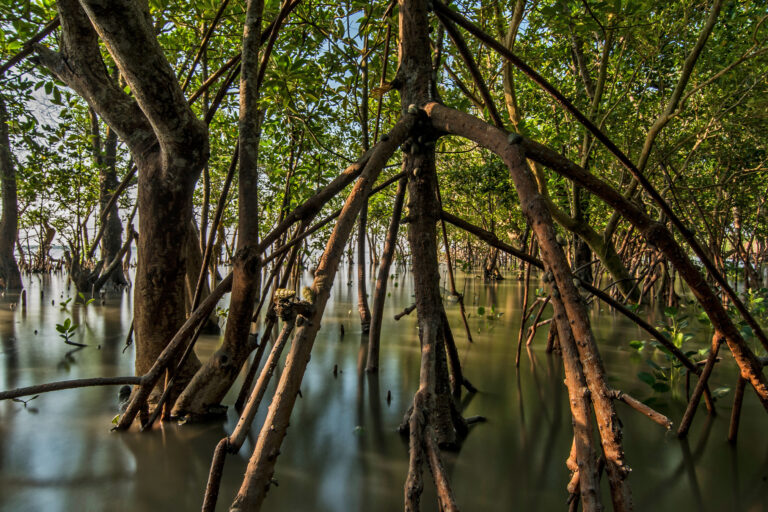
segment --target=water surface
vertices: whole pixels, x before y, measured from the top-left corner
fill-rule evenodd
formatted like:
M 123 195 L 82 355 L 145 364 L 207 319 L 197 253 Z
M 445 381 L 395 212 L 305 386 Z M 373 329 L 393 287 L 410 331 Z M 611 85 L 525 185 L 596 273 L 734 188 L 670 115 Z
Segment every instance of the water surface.
M 402 269 L 390 285 L 382 337 L 381 371 L 376 377 L 362 371 L 366 346 L 358 328 L 356 287 L 342 267 L 310 361 L 274 477 L 280 484 L 269 491 L 264 511 L 389 511 L 402 509 L 402 491 L 407 469 L 407 445 L 395 431 L 418 386 L 419 358 L 415 313 L 396 322 L 391 317 L 413 302 L 412 279 Z M 231 409 L 225 422 L 179 426 L 169 422 L 149 433 L 110 433 L 110 421 L 117 412 L 116 387 L 59 391 L 40 396 L 26 405 L 9 401 L 0 402 L 0 511 L 120 511 L 199 510 L 214 445 L 234 428 L 237 418 Z M 444 455 L 459 505 L 466 511 L 565 510 L 568 456 L 572 432 L 560 357 L 544 353 L 546 329 L 541 329 L 517 371 L 514 364 L 522 298 L 521 283 L 512 279 L 487 285 L 472 275 L 459 275 L 458 284 L 466 293 L 474 343 L 468 344 L 455 305 L 446 304 L 466 374 L 481 393 L 465 399 L 464 416 L 484 415 L 489 422 L 475 426 L 460 451 Z M 763 511 L 768 509 L 768 421 L 754 394 L 747 391 L 738 446 L 726 443 L 732 391 L 718 403 L 718 416 L 709 419 L 702 406 L 687 440 L 682 441 L 622 404 L 617 405 L 623 425 L 627 459 L 633 470 L 630 478 L 637 510 Z M 133 374 L 133 347 L 123 350 L 131 320 L 132 290 L 108 294 L 103 304 L 59 306 L 72 293 L 61 275 L 26 277 L 28 308 L 10 308 L 19 298 L 9 295 L 0 302 L 0 388 L 5 389 L 62 379 Z M 611 385 L 644 400 L 654 395 L 635 375 L 648 369 L 647 356 L 628 347 L 629 340 L 645 338 L 633 325 L 607 311 L 593 311 L 592 319 Z M 227 459 L 218 510 L 226 510 L 240 484 L 265 407 L 241 453 Z M 657 408 L 678 423 L 685 406 L 684 396 L 657 395 Z M 71 317 L 79 326 L 74 339 L 89 346 L 77 351 L 60 340 L 54 326 Z M 716 367 L 712 387 L 735 385 L 736 369 L 725 349 L 725 361 Z M 219 337 L 207 336 L 198 343 L 197 354 L 203 359 L 214 351 Z M 428 471 L 423 510 L 437 510 Z M 502 313 L 492 321 L 476 314 L 479 306 Z M 703 332 L 700 346 L 709 344 Z M 234 403 L 234 391 L 226 401 Z

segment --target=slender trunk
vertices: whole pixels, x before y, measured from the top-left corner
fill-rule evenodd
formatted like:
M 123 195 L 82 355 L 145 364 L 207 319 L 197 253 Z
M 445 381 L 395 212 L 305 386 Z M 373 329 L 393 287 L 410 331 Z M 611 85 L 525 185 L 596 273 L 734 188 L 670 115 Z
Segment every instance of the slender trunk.
M 366 199 L 359 216 L 357 237 L 358 243 L 357 279 L 358 299 L 358 310 L 360 317 L 362 334 L 368 334 L 371 322 L 371 314 L 368 303 L 366 272 L 366 236 L 368 212 L 368 200 Z M 368 124 L 368 76 L 367 57 L 368 37 L 366 34 L 363 54 L 361 79 L 362 83 L 362 91 L 360 105 L 360 118 L 363 142 L 363 150 L 367 151 L 369 147 Z
M 113 261 L 123 246 L 122 237 L 122 226 L 116 201 L 109 207 L 111 197 L 115 192 L 118 186 L 118 182 L 116 165 L 117 155 L 117 145 L 118 139 L 115 131 L 108 127 L 104 147 L 104 159 L 99 171 L 99 195 L 100 213 L 99 217 L 106 225 L 101 239 L 102 257 L 107 263 Z M 112 272 L 110 276 L 111 283 L 121 286 L 127 284 L 122 268 L 118 265 Z
M 214 412 L 239 373 L 247 357 L 256 346 L 248 340 L 254 306 L 260 290 L 261 256 L 258 251 L 259 239 L 259 211 L 258 162 L 262 111 L 258 108 L 259 88 L 258 77 L 266 63 L 259 64 L 259 51 L 263 9 L 264 5 L 261 0 L 248 1 L 245 23 L 240 81 L 239 154 L 239 171 L 238 230 L 237 249 L 233 261 L 233 281 L 228 318 L 223 343 L 198 373 L 179 399 L 175 410 L 177 414 L 205 415 Z
M 8 116 L 5 104 L 0 97 L 0 180 L 2 188 L 2 216 L 0 220 L 0 277 L 4 282 L 6 289 L 17 290 L 23 288 L 20 272 L 14 254 L 14 247 L 16 243 L 18 234 L 18 222 L 16 174 L 12 159 L 8 129 Z
M 383 312 L 390 269 L 396 243 L 406 188 L 407 179 L 403 178 L 399 181 L 391 220 L 389 226 L 382 255 L 375 288 L 368 349 L 366 372 L 376 372 L 379 366 L 380 336 L 383 317 Z
M 358 310 L 360 317 L 361 328 L 363 334 L 368 334 L 371 321 L 371 313 L 368 305 L 367 294 L 366 269 L 366 231 L 368 204 L 367 199 L 360 213 L 358 222 L 357 245 L 357 280 L 358 302 Z

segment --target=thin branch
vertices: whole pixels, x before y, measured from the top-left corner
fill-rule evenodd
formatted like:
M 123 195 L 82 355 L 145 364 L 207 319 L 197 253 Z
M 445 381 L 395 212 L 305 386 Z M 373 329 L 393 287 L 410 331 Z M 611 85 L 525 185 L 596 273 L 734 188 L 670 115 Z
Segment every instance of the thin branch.
M 0 66 L 0 78 L 10 69 L 34 52 L 36 43 L 38 43 L 50 34 L 60 26 L 60 19 L 57 15 L 54 19 L 47 23 L 43 29 L 42 29 L 23 44 L 22 48 L 13 56 Z
M 0 400 L 12 399 L 19 397 L 67 389 L 71 389 L 96 386 L 123 385 L 137 385 L 142 384 L 144 378 L 135 376 L 124 376 L 122 377 L 102 377 L 68 380 L 48 383 L 24 387 L 0 392 Z

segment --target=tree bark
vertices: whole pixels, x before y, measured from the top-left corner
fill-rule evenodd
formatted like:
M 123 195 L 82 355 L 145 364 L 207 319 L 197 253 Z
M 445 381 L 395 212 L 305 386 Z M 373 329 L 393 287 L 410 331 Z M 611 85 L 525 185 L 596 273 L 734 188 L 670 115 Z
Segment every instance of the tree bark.
M 399 45 L 399 68 L 396 79 L 400 84 L 402 109 L 418 116 L 419 122 L 414 128 L 403 158 L 403 166 L 408 175 L 408 237 L 412 257 L 415 298 L 421 353 L 419 388 L 414 397 L 413 406 L 409 419 L 409 469 L 404 490 L 405 511 L 418 511 L 422 487 L 422 465 L 427 456 L 425 442 L 426 430 L 428 426 L 434 429 L 439 445 L 456 445 L 457 435 L 452 420 L 453 399 L 451 395 L 442 329 L 444 312 L 439 288 L 440 278 L 437 255 L 437 239 L 436 226 L 441 210 L 437 195 L 438 188 L 435 161 L 435 142 L 439 134 L 431 128 L 421 107 L 437 94 L 433 80 L 429 34 L 425 27 L 429 26 L 426 0 L 404 0 L 400 6 Z M 439 453 L 432 454 L 439 459 Z
M 16 170 L 13 164 L 8 129 L 8 115 L 4 101 L 0 96 L 0 181 L 2 188 L 2 216 L 0 220 L 0 277 L 4 282 L 5 288 L 9 290 L 18 290 L 23 288 L 20 271 L 14 255 L 14 250 L 18 234 L 18 214 L 16 176 Z

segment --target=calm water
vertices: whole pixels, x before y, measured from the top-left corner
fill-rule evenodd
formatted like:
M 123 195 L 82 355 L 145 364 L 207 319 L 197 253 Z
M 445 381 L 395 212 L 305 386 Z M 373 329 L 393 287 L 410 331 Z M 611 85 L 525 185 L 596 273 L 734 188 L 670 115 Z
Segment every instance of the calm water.
M 386 307 L 380 376 L 370 376 L 361 371 L 365 347 L 361 342 L 356 309 L 356 288 L 347 284 L 347 271 L 341 270 L 309 365 L 275 475 L 280 485 L 269 492 L 264 511 L 389 511 L 402 509 L 402 491 L 407 469 L 407 446 L 395 431 L 418 385 L 419 356 L 415 314 L 394 322 L 391 316 L 412 302 L 412 280 L 405 274 L 397 278 Z M 25 405 L 8 401 L 0 402 L 0 511 L 114 511 L 199 510 L 214 445 L 233 428 L 237 417 L 231 410 L 225 423 L 180 426 L 168 423 L 150 433 L 110 433 L 110 421 L 117 411 L 116 387 L 49 392 Z M 460 276 L 458 287 L 465 286 L 475 343 L 467 344 L 455 305 L 447 304 L 466 375 L 482 391 L 465 402 L 464 415 L 485 415 L 489 422 L 475 426 L 459 453 L 444 455 L 459 503 L 466 511 L 565 510 L 567 471 L 565 467 L 572 435 L 561 360 L 543 352 L 546 328 L 541 330 L 518 372 L 513 365 L 522 294 L 520 283 L 511 279 L 488 286 L 470 276 Z M 619 403 L 636 510 L 768 511 L 768 419 L 753 394 L 747 392 L 738 447 L 732 448 L 726 441 L 732 391 L 718 405 L 718 416 L 709 419 L 701 408 L 688 440 L 682 440 Z M 9 306 L 19 298 L 5 296 L 0 304 L 0 388 L 5 389 L 62 379 L 132 374 L 133 348 L 122 350 L 131 319 L 132 290 L 106 296 L 106 304 L 71 305 L 63 312 L 59 304 L 70 295 L 61 276 L 34 276 L 25 280 L 29 299 L 25 313 Z M 621 318 L 595 310 L 593 322 L 612 385 L 645 400 L 653 392 L 634 375 L 649 369 L 644 356 L 629 348 L 627 342 L 644 336 Z M 238 456 L 228 457 L 218 509 L 226 510 L 240 484 L 252 446 L 248 441 Z M 69 316 L 80 325 L 74 339 L 90 346 L 75 352 L 59 338 L 54 326 Z M 736 369 L 727 356 L 713 376 L 713 386 L 734 386 Z M 682 398 L 666 395 L 657 407 L 678 423 L 685 405 Z M 204 359 L 216 348 L 217 337 L 206 337 L 198 343 L 198 355 Z M 504 313 L 493 322 L 477 317 L 477 305 Z M 429 483 L 422 501 L 424 510 L 436 510 Z M 252 433 L 255 437 L 263 410 Z

